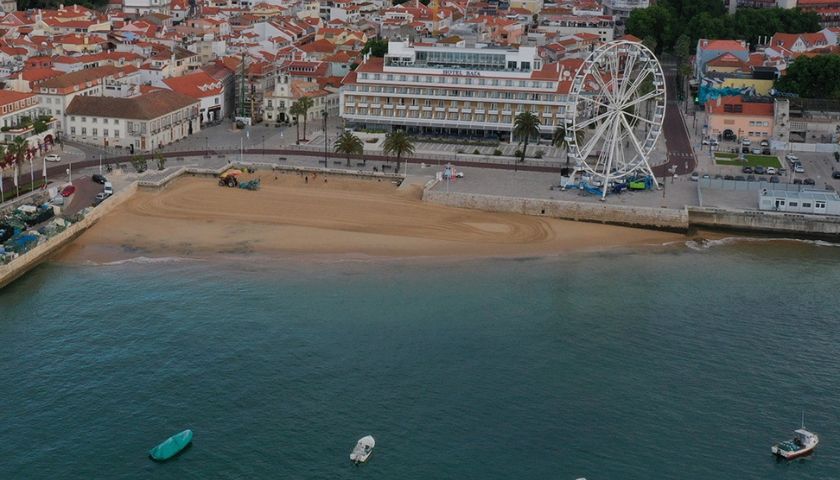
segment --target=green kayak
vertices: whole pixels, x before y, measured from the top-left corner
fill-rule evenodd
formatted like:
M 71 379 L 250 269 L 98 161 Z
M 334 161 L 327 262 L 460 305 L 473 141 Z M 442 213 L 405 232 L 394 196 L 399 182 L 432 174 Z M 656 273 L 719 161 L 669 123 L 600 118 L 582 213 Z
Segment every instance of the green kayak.
M 173 457 L 190 444 L 194 433 L 191 430 L 187 429 L 169 438 L 150 450 L 149 454 L 151 458 L 157 461 L 164 461 Z

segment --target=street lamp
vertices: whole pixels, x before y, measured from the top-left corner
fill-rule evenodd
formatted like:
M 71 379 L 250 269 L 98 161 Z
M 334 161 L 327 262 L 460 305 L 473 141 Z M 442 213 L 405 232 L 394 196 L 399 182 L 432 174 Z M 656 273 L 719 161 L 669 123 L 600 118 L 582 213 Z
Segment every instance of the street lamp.
M 265 135 L 263 135 L 262 138 L 262 153 L 264 157 L 265 155 Z
M 327 157 L 328 151 L 328 144 L 327 125 L 328 113 L 325 108 L 322 112 L 324 122 L 324 126 L 323 128 L 325 140 L 324 141 L 324 160 L 325 168 L 329 167 L 328 166 L 328 161 Z
M 209 155 L 209 137 L 207 136 L 205 136 L 205 157 L 208 157 Z

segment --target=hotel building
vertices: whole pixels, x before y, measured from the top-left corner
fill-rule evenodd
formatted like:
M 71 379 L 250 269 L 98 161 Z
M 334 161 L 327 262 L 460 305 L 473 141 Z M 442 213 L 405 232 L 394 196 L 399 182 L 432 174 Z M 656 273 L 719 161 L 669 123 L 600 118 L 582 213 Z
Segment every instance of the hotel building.
M 516 114 L 528 110 L 540 117 L 542 135 L 548 138 L 557 127 L 563 125 L 564 108 L 572 78 L 581 61 L 576 59 L 544 64 L 535 47 L 521 47 L 517 49 L 444 47 L 420 45 L 411 45 L 407 42 L 388 42 L 388 52 L 384 58 L 369 57 L 345 77 L 340 94 L 340 114 L 348 127 L 385 130 L 401 127 L 409 132 L 478 136 L 497 136 L 505 141 L 510 138 Z

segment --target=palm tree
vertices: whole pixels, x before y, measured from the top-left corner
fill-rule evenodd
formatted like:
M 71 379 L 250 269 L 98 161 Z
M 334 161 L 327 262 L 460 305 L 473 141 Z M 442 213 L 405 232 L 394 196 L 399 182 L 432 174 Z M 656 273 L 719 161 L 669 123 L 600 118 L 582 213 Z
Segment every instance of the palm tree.
M 314 106 L 314 102 L 309 96 L 302 96 L 298 101 L 300 110 L 303 117 L 304 122 L 303 135 L 303 140 L 306 140 L 307 121 L 308 111 Z M 326 135 L 326 132 L 323 133 Z
M 406 133 L 401 130 L 397 130 L 387 134 L 383 144 L 383 152 L 388 155 L 395 154 L 397 163 L 395 173 L 398 173 L 400 169 L 400 160 L 403 155 L 413 155 L 415 151 L 415 147 Z
M 296 128 L 296 143 L 299 144 L 300 142 L 300 127 L 299 118 L 301 114 L 301 107 L 299 101 L 295 101 L 292 105 L 289 110 L 289 115 L 293 117 Z
M 346 155 L 347 167 L 351 167 L 350 160 L 350 155 L 355 154 L 362 155 L 364 150 L 364 145 L 362 141 L 350 131 L 344 131 L 336 140 L 334 144 L 334 150 L 338 153 L 342 153 Z
M 533 136 L 539 138 L 541 122 L 538 117 L 529 111 L 525 111 L 516 116 L 514 123 L 513 133 L 515 137 L 519 137 L 524 143 L 524 147 L 521 152 L 520 162 L 524 162 L 526 152 L 529 141 Z
M 9 146 L 9 151 L 13 154 L 15 165 L 14 172 L 15 184 L 17 193 L 15 194 L 19 196 L 19 179 L 20 167 L 28 151 L 28 143 L 24 138 L 17 136 Z
M 558 126 L 554 132 L 551 144 L 556 147 L 564 149 L 566 156 L 566 165 L 569 166 L 569 143 L 566 139 L 566 130 L 565 126 Z M 582 143 L 584 136 L 584 132 L 579 130 L 575 132 L 575 139 L 578 145 Z

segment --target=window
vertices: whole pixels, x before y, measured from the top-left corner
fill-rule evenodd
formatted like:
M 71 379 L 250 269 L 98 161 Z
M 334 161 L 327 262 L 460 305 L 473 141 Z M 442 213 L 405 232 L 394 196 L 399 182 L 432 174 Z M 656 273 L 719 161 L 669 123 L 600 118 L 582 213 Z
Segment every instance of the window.
M 802 205 L 803 208 L 811 208 L 812 206 L 812 204 L 808 202 L 803 202 Z
M 75 135 L 76 131 L 75 127 L 70 127 L 70 133 L 71 135 Z
M 81 116 L 81 119 L 82 123 L 86 123 L 87 122 L 87 118 L 83 116 L 82 118 Z
M 113 137 L 117 138 L 118 136 L 119 138 L 120 134 L 119 130 L 114 130 L 113 133 Z
M 792 207 L 798 207 L 798 202 L 791 201 L 790 203 L 789 201 L 789 206 Z
M 108 137 L 109 135 L 109 130 L 107 129 L 103 129 L 103 137 Z
M 93 128 L 92 131 L 92 135 L 94 136 L 98 136 L 98 130 L 97 128 Z
M 818 209 L 825 209 L 826 207 L 826 203 L 823 201 L 815 201 L 815 208 Z
M 75 121 L 75 119 L 76 121 L 75 116 L 71 116 L 70 119 L 71 121 Z
M 82 127 L 81 129 L 81 133 L 83 136 L 87 134 L 86 127 Z

